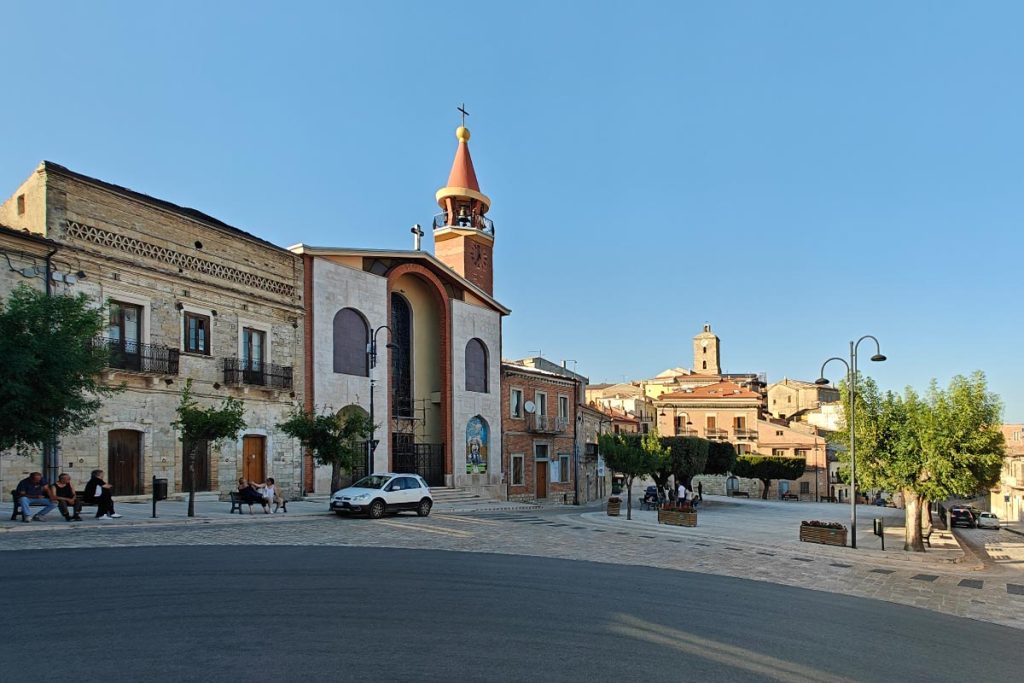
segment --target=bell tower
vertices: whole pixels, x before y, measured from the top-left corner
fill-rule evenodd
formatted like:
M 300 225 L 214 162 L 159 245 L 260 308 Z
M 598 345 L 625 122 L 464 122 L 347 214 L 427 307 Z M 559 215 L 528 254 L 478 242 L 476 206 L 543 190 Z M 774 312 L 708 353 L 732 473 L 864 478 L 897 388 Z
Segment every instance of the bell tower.
M 490 199 L 480 192 L 468 145 L 471 132 L 463 125 L 456 129 L 458 145 L 447 185 L 436 192 L 436 199 L 443 212 L 434 217 L 433 230 L 436 257 L 446 265 L 490 295 L 493 295 L 493 263 L 494 225 L 486 215 L 490 207 Z M 466 112 L 460 108 L 463 113 L 463 124 Z
M 712 332 L 710 323 L 705 323 L 702 331 L 693 338 L 694 359 L 693 372 L 701 374 L 721 374 L 720 359 L 720 339 Z

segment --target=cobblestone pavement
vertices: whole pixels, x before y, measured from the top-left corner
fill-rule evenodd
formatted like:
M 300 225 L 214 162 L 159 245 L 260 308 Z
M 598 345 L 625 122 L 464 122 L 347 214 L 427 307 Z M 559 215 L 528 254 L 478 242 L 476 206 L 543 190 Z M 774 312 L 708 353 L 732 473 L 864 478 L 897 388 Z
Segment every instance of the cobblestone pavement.
M 436 512 L 427 518 L 405 515 L 376 520 L 339 518 L 326 513 L 241 516 L 103 526 L 94 522 L 70 526 L 61 520 L 24 527 L 32 533 L 0 533 L 0 552 L 24 549 L 190 545 L 297 545 L 370 546 L 525 555 L 655 567 L 724 575 L 889 601 L 1024 629 L 1024 581 L 1016 568 L 1008 573 L 1006 563 L 997 568 L 952 563 L 941 558 L 918 562 L 875 551 L 828 547 L 770 538 L 760 542 L 721 536 L 712 529 L 693 529 L 659 526 L 640 516 L 631 521 L 597 512 L 558 511 L 512 511 L 466 515 Z M 1018 547 L 1021 537 L 1002 531 L 990 539 L 994 548 Z M 23 531 L 17 523 L 3 525 L 10 531 Z

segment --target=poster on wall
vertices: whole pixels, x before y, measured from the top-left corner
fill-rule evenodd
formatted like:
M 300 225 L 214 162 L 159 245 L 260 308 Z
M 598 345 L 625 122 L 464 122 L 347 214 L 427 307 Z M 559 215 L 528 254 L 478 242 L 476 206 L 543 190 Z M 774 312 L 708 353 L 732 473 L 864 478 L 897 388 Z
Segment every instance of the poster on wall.
M 486 474 L 489 448 L 489 428 L 485 420 L 478 415 L 469 420 L 466 431 L 466 474 Z
M 605 477 L 605 463 L 603 455 L 598 455 L 597 462 L 597 475 L 601 477 Z
M 551 482 L 562 482 L 562 476 L 560 470 L 560 459 L 552 459 L 549 464 L 550 478 Z

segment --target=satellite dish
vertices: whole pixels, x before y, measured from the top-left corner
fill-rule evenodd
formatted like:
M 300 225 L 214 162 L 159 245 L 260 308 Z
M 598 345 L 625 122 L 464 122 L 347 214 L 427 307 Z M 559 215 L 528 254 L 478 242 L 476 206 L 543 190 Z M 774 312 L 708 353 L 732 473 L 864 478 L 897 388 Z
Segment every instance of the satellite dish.
M 534 402 L 527 400 L 524 405 L 525 412 L 529 414 L 534 414 L 536 410 L 536 406 Z

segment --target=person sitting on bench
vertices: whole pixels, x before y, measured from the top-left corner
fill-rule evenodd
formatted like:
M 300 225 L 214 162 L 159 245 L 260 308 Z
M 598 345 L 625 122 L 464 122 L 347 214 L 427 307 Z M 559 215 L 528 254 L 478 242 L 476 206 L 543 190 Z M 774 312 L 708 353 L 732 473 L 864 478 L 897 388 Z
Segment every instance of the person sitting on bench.
M 84 495 L 85 504 L 93 504 L 97 505 L 96 519 L 107 520 L 119 518 L 122 516 L 115 512 L 112 497 L 112 485 L 103 480 L 103 470 L 97 469 L 92 471 L 90 479 L 86 485 Z
M 249 505 L 251 510 L 251 506 L 255 504 L 260 504 L 263 508 L 265 513 L 269 513 L 269 507 L 267 501 L 260 493 L 253 483 L 241 477 L 238 481 L 238 493 L 243 503 Z
M 71 482 L 71 478 L 69 474 L 63 473 L 59 475 L 57 483 L 54 488 L 55 497 L 61 513 L 66 520 L 70 522 L 75 521 L 83 521 L 80 515 L 81 510 L 83 506 L 83 501 L 77 494 Z M 69 505 L 73 512 L 73 516 L 69 511 Z
M 272 505 L 276 507 L 270 512 L 275 512 L 279 508 L 286 513 L 286 502 L 276 487 L 276 483 L 274 478 L 268 477 L 264 483 L 254 484 L 259 490 L 260 494 L 266 502 L 266 505 Z
M 20 482 L 16 488 L 16 495 L 18 503 L 21 509 L 24 522 L 30 522 L 30 506 L 44 506 L 44 509 L 32 516 L 31 521 L 42 521 L 46 514 L 59 506 L 53 499 L 52 492 L 47 482 L 40 472 L 32 472 L 28 477 Z

